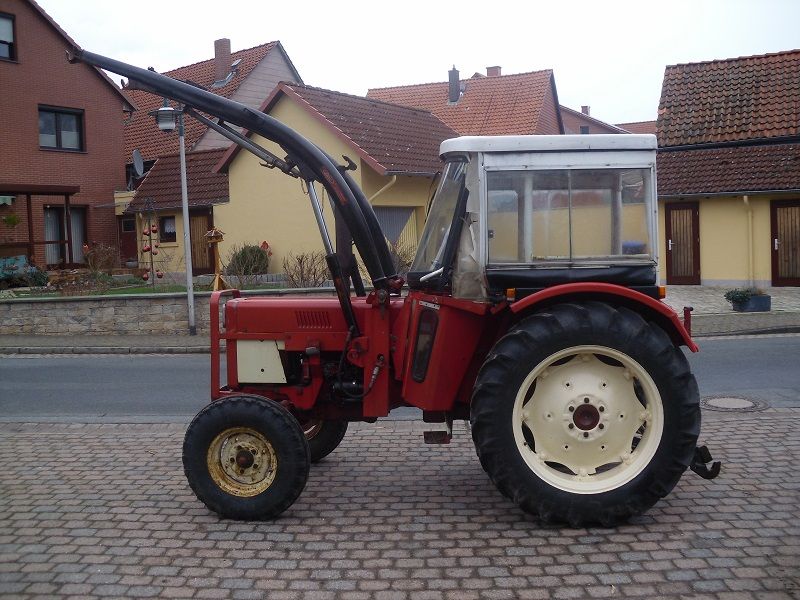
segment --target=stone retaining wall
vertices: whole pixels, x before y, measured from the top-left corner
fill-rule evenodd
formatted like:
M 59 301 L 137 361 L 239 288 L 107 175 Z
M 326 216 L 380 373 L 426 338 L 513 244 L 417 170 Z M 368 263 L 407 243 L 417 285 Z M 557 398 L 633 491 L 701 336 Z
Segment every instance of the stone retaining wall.
M 188 318 L 186 294 L 129 295 L 121 296 L 18 299 L 0 301 L 0 335 L 18 335 L 121 334 L 186 335 Z M 207 334 L 209 330 L 209 309 L 210 293 L 197 293 L 195 297 L 195 317 L 198 334 Z M 278 296 L 290 293 L 331 295 L 324 290 L 273 290 L 242 294 Z

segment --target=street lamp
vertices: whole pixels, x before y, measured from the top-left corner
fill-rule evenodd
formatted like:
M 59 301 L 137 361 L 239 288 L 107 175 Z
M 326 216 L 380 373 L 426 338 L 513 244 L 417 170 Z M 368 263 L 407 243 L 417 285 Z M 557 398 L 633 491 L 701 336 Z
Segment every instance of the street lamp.
M 173 131 L 177 125 L 179 140 L 179 148 L 181 181 L 184 258 L 186 269 L 186 279 L 189 334 L 196 335 L 194 298 L 192 270 L 191 243 L 188 206 L 188 196 L 185 151 L 184 133 L 183 110 L 170 107 L 165 97 L 162 107 L 149 113 L 154 117 L 158 126 L 162 131 L 169 132 Z

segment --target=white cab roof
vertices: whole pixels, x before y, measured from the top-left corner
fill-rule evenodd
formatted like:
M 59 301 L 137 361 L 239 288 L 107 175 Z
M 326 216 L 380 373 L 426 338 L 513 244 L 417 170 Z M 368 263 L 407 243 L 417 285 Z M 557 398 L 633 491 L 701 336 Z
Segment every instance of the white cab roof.
M 465 136 L 442 141 L 440 148 L 440 156 L 455 152 L 465 153 L 484 152 L 546 152 L 644 150 L 657 150 L 656 136 L 649 134 L 607 134 L 603 135 L 583 134 L 581 135 L 533 135 L 511 136 Z

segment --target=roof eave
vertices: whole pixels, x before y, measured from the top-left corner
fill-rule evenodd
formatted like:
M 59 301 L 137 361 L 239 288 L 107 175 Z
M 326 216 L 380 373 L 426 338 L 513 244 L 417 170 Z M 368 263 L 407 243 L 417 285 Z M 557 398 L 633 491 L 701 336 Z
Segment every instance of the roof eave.
M 781 194 L 794 195 L 800 192 L 800 188 L 789 188 L 785 189 L 748 190 L 738 190 L 710 192 L 675 193 L 667 194 L 658 193 L 658 198 L 664 200 L 692 198 L 717 197 L 736 197 L 748 195 L 774 195 Z
M 60 36 L 66 41 L 70 48 L 82 49 L 51 16 L 34 0 L 28 0 L 28 2 L 39 14 L 50 27 Z M 131 111 L 136 110 L 136 106 L 129 101 L 120 88 L 118 88 L 108 75 L 100 69 L 96 67 L 89 67 L 102 79 L 122 98 L 124 103 Z

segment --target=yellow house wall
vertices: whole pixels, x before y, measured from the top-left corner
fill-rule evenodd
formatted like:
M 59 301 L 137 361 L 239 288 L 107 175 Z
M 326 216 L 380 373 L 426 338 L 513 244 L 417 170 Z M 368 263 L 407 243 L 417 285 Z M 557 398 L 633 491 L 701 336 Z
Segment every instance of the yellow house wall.
M 301 189 L 301 182 L 280 172 L 260 166 L 260 159 L 245 151 L 240 151 L 229 167 L 229 203 L 214 208 L 215 226 L 225 232 L 225 240 L 220 245 L 220 254 L 224 263 L 233 246 L 248 243 L 258 244 L 266 239 L 273 251 L 269 272 L 282 272 L 283 259 L 290 253 L 324 251 L 319 232 L 308 197 Z M 280 99 L 269 114 L 290 126 L 335 157 L 345 154 L 353 158 L 354 151 L 326 129 L 293 102 L 284 98 Z M 318 185 L 317 191 L 331 238 L 334 239 L 334 222 L 330 203 Z M 280 157 L 286 155 L 277 145 L 259 136 L 254 136 L 254 141 Z M 360 183 L 360 170 L 350 174 Z
M 771 285 L 771 257 L 770 196 L 750 196 L 749 201 L 752 212 L 752 245 L 753 251 L 752 282 L 749 268 L 748 221 L 748 209 L 741 196 L 699 198 L 700 277 L 702 285 L 717 286 L 749 286 L 766 287 Z M 666 236 L 665 203 L 662 199 L 659 203 L 659 276 L 662 283 L 666 283 Z
M 414 207 L 415 230 L 420 236 L 426 219 L 427 204 L 435 189 L 432 177 L 423 177 L 399 175 L 391 186 L 380 193 L 371 203 L 375 206 L 381 206 Z M 361 160 L 362 188 L 367 198 L 371 198 L 392 180 L 392 176 L 386 177 L 377 174 Z
M 153 235 L 153 240 L 159 242 L 158 255 L 152 256 L 154 268 L 159 269 L 166 273 L 186 272 L 183 245 L 183 224 L 181 210 L 156 212 L 152 219 L 146 214 L 138 213 L 136 220 L 136 229 L 139 254 L 139 267 L 146 269 L 150 266 L 151 254 L 142 252 L 143 242 L 145 238 L 144 229 L 152 223 L 158 224 L 160 217 L 174 216 L 176 225 L 176 242 L 160 242 L 160 231 Z
M 290 253 L 324 250 L 308 196 L 301 191 L 301 183 L 279 171 L 260 167 L 260 160 L 248 152 L 240 151 L 229 166 L 229 203 L 214 207 L 214 225 L 225 232 L 225 241 L 220 244 L 220 253 L 224 263 L 233 245 L 268 241 L 273 252 L 269 272 L 283 272 L 283 259 Z M 337 137 L 293 101 L 283 96 L 270 111 L 270 115 L 285 123 L 324 149 L 337 160 L 345 154 L 358 165 L 358 169 L 349 173 L 369 198 L 391 181 L 391 177 L 378 175 L 358 157 L 355 149 Z M 430 179 L 419 177 L 398 176 L 394 185 L 376 198 L 375 205 L 414 206 L 419 232 L 423 226 Z M 323 212 L 331 239 L 335 241 L 334 221 L 329 200 L 318 185 L 317 192 L 323 204 Z M 254 141 L 282 158 L 285 153 L 274 144 L 259 136 L 254 136 Z
M 572 208 L 572 239 L 574 256 L 603 256 L 610 254 L 611 238 L 611 215 L 609 207 L 597 206 L 581 206 Z M 533 255 L 542 258 L 557 256 L 569 257 L 569 212 L 567 208 L 549 210 L 533 210 Z M 494 230 L 494 237 L 491 241 L 490 256 L 493 261 L 516 261 L 518 252 L 518 225 L 516 212 L 503 212 L 491 214 L 489 227 Z M 644 204 L 625 204 L 622 213 L 622 231 L 623 241 L 634 240 L 646 241 L 647 237 Z
M 127 207 L 133 199 L 135 195 L 135 191 L 114 191 L 115 216 L 121 216 Z

